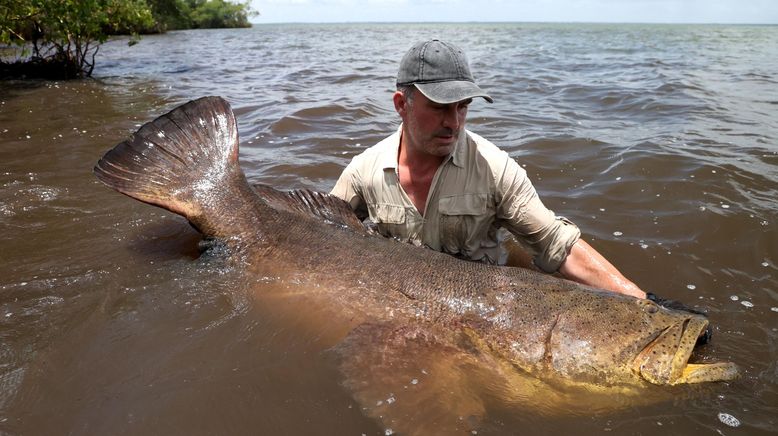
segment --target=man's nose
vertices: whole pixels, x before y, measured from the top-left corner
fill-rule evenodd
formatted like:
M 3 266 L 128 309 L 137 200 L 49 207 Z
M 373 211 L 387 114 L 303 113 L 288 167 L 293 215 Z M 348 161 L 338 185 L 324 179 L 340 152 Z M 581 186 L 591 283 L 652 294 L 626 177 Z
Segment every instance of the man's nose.
M 454 104 L 448 106 L 444 112 L 443 121 L 443 126 L 450 129 L 454 130 L 458 130 L 460 121 L 459 116 L 456 105 Z

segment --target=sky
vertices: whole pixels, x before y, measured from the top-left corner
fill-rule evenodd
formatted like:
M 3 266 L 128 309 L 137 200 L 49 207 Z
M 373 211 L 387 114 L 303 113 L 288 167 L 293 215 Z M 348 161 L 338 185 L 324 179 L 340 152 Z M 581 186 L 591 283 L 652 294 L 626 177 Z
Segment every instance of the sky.
M 480 0 L 251 0 L 251 6 L 261 14 L 250 21 L 257 23 L 320 22 L 432 22 L 606 22 L 629 23 L 721 23 L 744 24 L 778 24 L 778 0 Z

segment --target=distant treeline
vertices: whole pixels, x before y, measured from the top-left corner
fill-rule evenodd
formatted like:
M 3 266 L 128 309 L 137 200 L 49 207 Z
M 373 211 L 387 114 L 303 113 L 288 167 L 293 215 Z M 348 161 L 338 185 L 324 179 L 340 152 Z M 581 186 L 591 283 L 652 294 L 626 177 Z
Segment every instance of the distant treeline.
M 221 0 L 146 0 L 154 20 L 154 28 L 143 29 L 148 32 L 156 32 L 168 30 L 199 28 L 224 28 L 251 27 L 248 18 L 256 13 L 251 10 L 247 3 L 239 3 Z
M 139 34 L 158 33 L 170 30 L 200 28 L 251 27 L 248 18 L 256 14 L 247 4 L 226 0 L 3 0 L 0 6 L 0 46 L 16 46 L 15 59 L 4 59 L 0 55 L 0 78 L 19 77 L 76 78 L 92 75 L 100 44 L 106 41 L 110 35 L 131 34 L 130 45 L 136 43 Z

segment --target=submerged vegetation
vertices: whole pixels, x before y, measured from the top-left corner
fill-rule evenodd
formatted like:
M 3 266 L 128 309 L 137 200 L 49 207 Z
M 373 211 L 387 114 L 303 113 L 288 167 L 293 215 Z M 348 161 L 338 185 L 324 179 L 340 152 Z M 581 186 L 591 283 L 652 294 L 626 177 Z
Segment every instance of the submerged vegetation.
M 136 44 L 139 34 L 163 32 L 169 30 L 196 28 L 251 27 L 248 18 L 255 14 L 246 3 L 237 3 L 227 0 L 6 0 L 0 6 L 0 46 L 15 49 L 11 60 L 6 60 L 0 51 L 0 77 L 78 78 L 91 76 L 100 45 L 111 35 L 126 34 L 134 36 L 128 41 L 130 45 Z

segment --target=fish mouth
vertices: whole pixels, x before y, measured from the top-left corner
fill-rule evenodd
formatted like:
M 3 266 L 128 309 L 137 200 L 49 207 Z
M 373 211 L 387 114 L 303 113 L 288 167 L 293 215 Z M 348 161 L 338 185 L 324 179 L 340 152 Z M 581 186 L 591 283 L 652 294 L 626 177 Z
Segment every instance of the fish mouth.
M 725 362 L 702 364 L 690 363 L 689 359 L 698 339 L 708 325 L 708 320 L 702 316 L 693 316 L 667 327 L 640 352 L 634 361 L 633 368 L 642 378 L 651 383 L 659 385 L 672 385 L 703 382 L 732 380 L 738 376 L 738 368 L 734 363 Z

